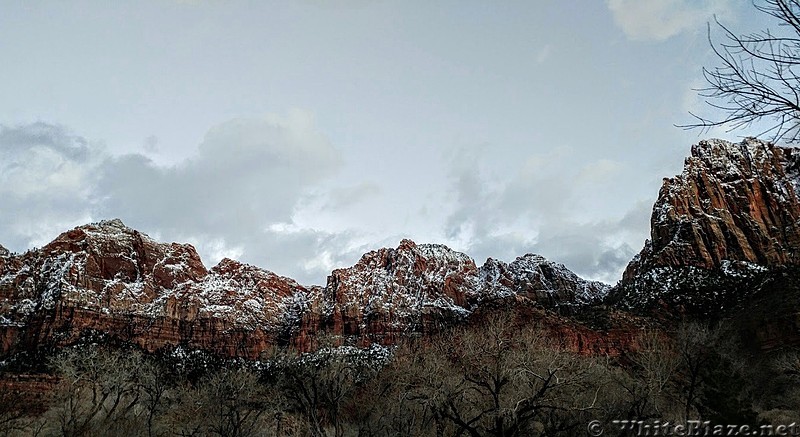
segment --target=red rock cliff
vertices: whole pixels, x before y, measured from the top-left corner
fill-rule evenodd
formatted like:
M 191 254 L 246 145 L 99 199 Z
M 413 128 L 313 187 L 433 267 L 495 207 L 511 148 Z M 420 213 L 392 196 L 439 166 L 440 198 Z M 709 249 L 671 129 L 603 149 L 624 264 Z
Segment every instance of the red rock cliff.
M 738 144 L 717 140 L 702 141 L 691 148 L 691 156 L 686 159 L 683 173 L 673 178 L 665 178 L 651 216 L 651 239 L 639 257 L 630 265 L 625 274 L 626 279 L 641 274 L 641 270 L 656 267 L 694 266 L 708 269 L 720 267 L 724 261 L 739 261 L 762 265 L 787 264 L 800 264 L 800 202 L 797 191 L 800 180 L 800 150 L 775 146 L 770 143 L 750 138 Z
M 480 268 L 466 255 L 435 244 L 418 244 L 404 239 L 397 248 L 368 252 L 354 266 L 333 271 L 325 287 L 306 287 L 268 271 L 227 259 L 207 271 L 192 245 L 159 243 L 115 220 L 75 228 L 64 233 L 42 249 L 13 256 L 5 252 L 0 258 L 0 354 L 67 345 L 90 333 L 100 333 L 122 341 L 134 343 L 149 351 L 178 346 L 203 349 L 223 355 L 254 358 L 274 344 L 292 344 L 303 349 L 311 349 L 324 332 L 362 345 L 395 343 L 400 336 L 425 334 L 465 320 L 483 303 L 504 301 L 512 305 L 520 299 L 543 308 L 582 305 L 601 299 L 608 286 L 579 278 L 563 266 L 530 254 L 508 264 L 491 259 Z
M 629 264 L 619 284 L 609 293 L 609 302 L 619 302 L 629 308 L 661 307 L 669 312 L 697 312 L 707 315 L 720 314 L 722 310 L 742 305 L 748 297 L 759 289 L 760 276 L 776 268 L 800 265 L 800 201 L 797 194 L 800 181 L 800 149 L 781 147 L 752 138 L 736 144 L 721 140 L 702 141 L 693 147 L 681 174 L 672 178 L 665 178 L 654 206 L 651 219 L 651 236 L 644 248 Z

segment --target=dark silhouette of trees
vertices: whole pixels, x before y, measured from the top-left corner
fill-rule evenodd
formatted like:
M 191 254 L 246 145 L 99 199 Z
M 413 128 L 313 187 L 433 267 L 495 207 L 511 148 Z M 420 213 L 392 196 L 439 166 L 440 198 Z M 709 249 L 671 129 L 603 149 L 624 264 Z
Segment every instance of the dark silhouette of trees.
M 704 68 L 702 72 L 708 85 L 697 90 L 710 106 L 723 114 L 719 117 L 705 117 L 692 113 L 698 122 L 679 127 L 708 129 L 721 126 L 732 130 L 748 127 L 762 119 L 770 121 L 768 126 L 757 136 L 768 135 L 773 141 L 800 142 L 800 49 L 800 0 L 763 0 L 753 3 L 756 9 L 774 19 L 778 27 L 748 34 L 739 35 L 715 19 L 724 36 L 722 41 L 714 42 L 709 25 L 709 42 L 719 64 L 711 68 Z
M 51 412 L 59 434 L 66 436 L 78 436 L 90 434 L 119 435 L 129 435 L 132 429 L 141 428 L 141 420 L 145 415 L 137 408 L 145 395 L 142 384 L 143 356 L 137 352 L 125 353 L 94 348 L 66 349 L 52 360 L 51 364 L 61 379 L 61 386 L 56 395 L 55 406 Z
M 406 372 L 398 377 L 399 390 L 431 415 L 438 435 L 505 436 L 573 434 L 579 426 L 587 421 L 588 414 L 599 408 L 597 401 L 602 382 L 597 377 L 597 368 L 603 365 L 594 360 L 563 351 L 559 345 L 549 340 L 544 332 L 532 326 L 519 326 L 508 313 L 488 318 L 479 329 L 472 328 L 459 330 L 435 340 L 428 349 L 420 349 L 407 359 Z
M 194 435 L 209 435 L 238 437 L 259 435 L 268 425 L 268 413 L 275 411 L 280 402 L 274 390 L 259 383 L 257 373 L 244 369 L 232 369 L 224 368 L 204 378 L 194 385 L 183 384 L 172 391 L 170 408 L 163 413 L 166 417 L 164 429 L 169 429 L 172 434 L 185 436 Z
M 685 321 L 671 330 L 654 327 L 641 333 L 633 348 L 611 356 L 584 356 L 564 346 L 574 344 L 568 333 L 552 331 L 527 317 L 501 312 L 482 315 L 479 323 L 457 326 L 426 338 L 408 339 L 394 348 L 341 346 L 342 338 L 319 338 L 321 348 L 311 353 L 276 347 L 257 362 L 236 360 L 198 365 L 198 355 L 182 350 L 170 360 L 134 349 L 94 345 L 64 348 L 47 362 L 59 383 L 41 409 L 25 411 L 23 399 L 11 391 L 0 392 L 0 435 L 219 436 L 314 436 L 318 437 L 414 435 L 419 436 L 569 436 L 583 433 L 589 420 L 599 420 L 613 436 L 613 420 L 678 421 L 701 419 L 717 423 L 780 424 L 793 419 L 800 406 L 800 353 L 795 347 L 753 360 L 735 339 L 735 329 Z M 206 369 L 201 375 L 194 367 Z
M 297 351 L 274 351 L 268 361 L 269 365 L 264 372 L 264 378 L 268 384 L 274 385 L 280 393 L 285 409 L 298 413 L 307 422 L 310 434 L 315 437 L 340 437 L 346 434 L 348 422 L 348 410 L 364 408 L 356 398 L 362 385 L 371 381 L 385 363 L 381 358 L 375 358 L 370 355 L 371 349 L 360 350 L 356 348 L 336 346 L 338 340 L 333 337 L 322 336 L 316 340 L 321 348 L 311 353 L 301 353 Z

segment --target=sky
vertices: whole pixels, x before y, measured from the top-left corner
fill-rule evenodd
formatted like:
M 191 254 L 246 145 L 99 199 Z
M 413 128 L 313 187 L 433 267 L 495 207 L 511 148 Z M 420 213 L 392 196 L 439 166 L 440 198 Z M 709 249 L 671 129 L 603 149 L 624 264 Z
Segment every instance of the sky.
M 224 1 L 184 0 L 29 2 L 11 0 L 0 7 L 0 244 L 16 252 L 45 245 L 64 230 L 112 217 L 159 240 L 192 243 L 208 268 L 227 256 L 312 284 L 323 284 L 332 269 L 350 266 L 366 251 L 396 246 L 401 239 L 443 244 L 471 255 L 479 266 L 489 257 L 506 261 L 533 252 L 562 263 L 583 277 L 614 283 L 648 237 L 650 213 L 663 178 L 679 174 L 691 145 L 708 136 L 736 140 L 753 132 L 687 131 L 674 126 L 693 121 L 687 112 L 707 110 L 693 89 L 703 85 L 701 67 L 715 65 L 707 40 L 707 23 L 715 17 L 735 29 L 756 29 L 769 25 L 747 2 L 712 0 L 393 1 L 375 0 Z

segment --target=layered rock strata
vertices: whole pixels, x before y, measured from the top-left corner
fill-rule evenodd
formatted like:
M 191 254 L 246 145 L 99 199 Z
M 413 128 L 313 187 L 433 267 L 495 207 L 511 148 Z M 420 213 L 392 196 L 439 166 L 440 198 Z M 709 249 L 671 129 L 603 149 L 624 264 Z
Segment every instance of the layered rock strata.
M 114 220 L 83 226 L 64 233 L 45 247 L 19 255 L 4 253 L 0 259 L 0 352 L 5 354 L 63 346 L 97 334 L 133 343 L 149 351 L 178 347 L 203 349 L 220 355 L 255 358 L 275 344 L 292 344 L 302 349 L 311 349 L 325 333 L 364 345 L 374 342 L 388 344 L 408 335 L 425 334 L 465 320 L 481 305 L 499 300 L 523 300 L 548 309 L 572 308 L 601 300 L 608 288 L 605 284 L 582 280 L 563 266 L 529 254 L 509 264 L 490 259 L 479 269 L 471 258 L 444 246 L 403 240 L 397 248 L 375 250 L 364 255 L 354 266 L 332 272 L 325 287 L 300 285 L 294 280 L 226 258 L 208 271 L 191 244 L 161 243 Z
M 730 300 L 741 301 L 743 290 L 753 289 L 760 276 L 776 267 L 800 265 L 800 201 L 797 194 L 800 181 L 800 149 L 779 147 L 771 143 L 749 138 L 737 144 L 721 140 L 702 141 L 691 148 L 691 156 L 686 159 L 682 173 L 672 178 L 665 178 L 651 216 L 651 236 L 640 253 L 629 264 L 620 283 L 611 294 L 611 299 L 633 307 L 651 306 L 661 301 L 661 306 L 682 305 L 698 306 L 731 305 Z

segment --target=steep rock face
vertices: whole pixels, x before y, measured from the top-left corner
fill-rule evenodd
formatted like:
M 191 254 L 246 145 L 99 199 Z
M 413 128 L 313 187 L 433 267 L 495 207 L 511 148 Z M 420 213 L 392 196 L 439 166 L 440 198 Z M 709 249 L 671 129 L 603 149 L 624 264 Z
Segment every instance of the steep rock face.
M 0 246 L 0 257 L 6 257 L 10 255 L 10 251 L 1 245 Z
M 485 294 L 508 295 L 520 294 L 549 308 L 556 308 L 563 306 L 589 304 L 603 298 L 610 287 L 600 282 L 584 280 L 569 270 L 564 265 L 548 261 L 540 255 L 527 254 L 518 258 L 509 264 L 490 258 L 480 269 L 479 279 L 481 288 Z
M 68 344 L 91 332 L 107 334 L 152 351 L 168 346 L 180 345 L 205 349 L 225 355 L 255 357 L 259 352 L 275 342 L 283 327 L 299 317 L 293 312 L 307 296 L 306 290 L 294 281 L 254 267 L 227 260 L 208 272 L 192 245 L 158 243 L 147 236 L 127 227 L 118 219 L 76 228 L 64 233 L 40 250 L 8 258 L 0 265 L 0 351 L 9 352 Z
M 643 265 L 666 266 L 694 266 L 706 268 L 719 267 L 724 260 L 743 261 L 762 265 L 777 264 L 798 264 L 800 255 L 796 250 L 800 245 L 800 203 L 796 193 L 800 163 L 800 153 L 798 149 L 778 147 L 755 139 L 747 139 L 738 145 L 720 140 L 703 141 L 693 147 L 681 175 L 665 179 L 654 208 L 651 223 L 651 240 L 649 251 L 642 260 Z
M 732 289 L 776 266 L 800 264 L 800 203 L 797 196 L 800 171 L 800 149 L 779 147 L 751 137 L 738 144 L 717 140 L 702 141 L 692 148 L 681 175 L 665 179 L 654 207 L 651 219 L 651 236 L 641 253 L 632 260 L 612 296 L 632 306 L 647 306 L 666 296 L 681 303 L 711 305 L 716 301 L 724 305 L 727 297 L 718 299 L 713 295 L 730 292 L 736 294 Z
M 399 334 L 407 332 L 425 332 L 436 324 L 462 320 L 470 314 L 470 307 L 476 296 L 476 280 L 478 270 L 473 260 L 464 254 L 453 251 L 443 245 L 429 244 L 416 245 L 412 240 L 403 240 L 396 249 L 385 248 L 367 253 L 352 267 L 334 270 L 329 277 L 325 291 L 325 304 L 333 331 L 345 335 L 367 335 L 379 341 L 385 339 L 391 341 Z
M 0 354 L 46 349 L 74 343 L 83 337 L 97 335 L 133 343 L 149 351 L 180 347 L 203 349 L 222 355 L 254 358 L 274 344 L 292 344 L 303 349 L 312 349 L 325 332 L 355 344 L 394 343 L 402 336 L 428 333 L 467 319 L 480 306 L 491 301 L 522 302 L 551 310 L 597 302 L 607 290 L 605 285 L 580 279 L 561 264 L 552 263 L 537 255 L 526 255 L 509 264 L 490 259 L 480 268 L 466 255 L 437 244 L 419 244 L 404 239 L 397 248 L 386 248 L 366 253 L 354 266 L 332 272 L 325 287 L 304 287 L 292 279 L 226 258 L 208 271 L 191 245 L 159 243 L 115 220 L 82 226 L 64 233 L 44 248 L 19 255 L 0 257 Z

